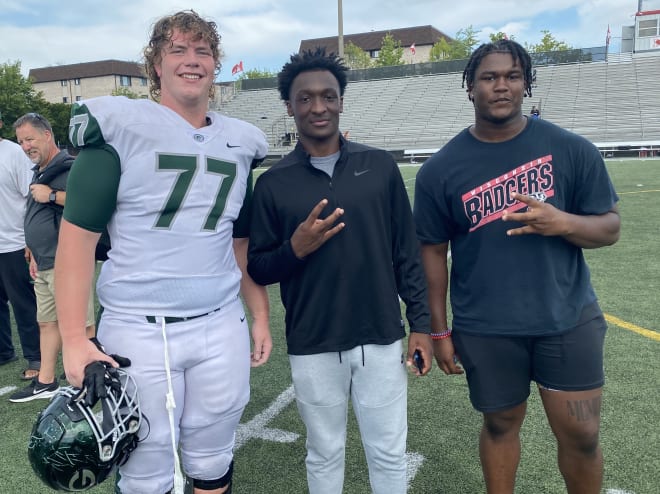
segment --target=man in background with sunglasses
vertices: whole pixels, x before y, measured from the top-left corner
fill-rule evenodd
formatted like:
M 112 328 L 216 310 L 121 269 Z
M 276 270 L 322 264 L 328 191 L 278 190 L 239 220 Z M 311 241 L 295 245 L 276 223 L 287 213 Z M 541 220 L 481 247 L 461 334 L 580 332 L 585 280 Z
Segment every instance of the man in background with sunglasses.
M 18 143 L 34 165 L 33 169 L 34 173 L 28 197 L 24 226 L 26 243 L 30 253 L 30 274 L 34 280 L 34 286 L 37 302 L 37 319 L 40 331 L 41 364 L 38 376 L 34 377 L 28 386 L 15 392 L 9 400 L 16 403 L 40 399 L 51 398 L 58 391 L 59 383 L 56 374 L 56 364 L 61 345 L 55 305 L 54 264 L 63 209 L 66 198 L 66 184 L 70 168 L 74 158 L 56 145 L 52 128 L 47 119 L 36 113 L 28 113 L 17 119 L 13 126 L 15 130 Z M 93 296 L 90 296 L 87 312 L 86 332 L 90 338 L 95 334 Z

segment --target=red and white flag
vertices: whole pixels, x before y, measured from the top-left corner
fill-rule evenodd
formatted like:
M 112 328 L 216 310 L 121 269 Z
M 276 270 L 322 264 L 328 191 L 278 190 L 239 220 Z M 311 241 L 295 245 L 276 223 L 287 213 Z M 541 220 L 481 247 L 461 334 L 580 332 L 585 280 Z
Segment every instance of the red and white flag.
M 609 23 L 608 26 L 606 38 L 606 46 L 609 46 L 611 39 L 611 33 Z
M 243 63 L 241 60 L 240 62 L 233 66 L 232 71 L 231 70 L 232 75 L 235 75 L 240 72 L 243 72 Z
M 411 54 L 413 55 L 417 54 L 416 53 L 415 43 L 413 43 L 410 47 Z

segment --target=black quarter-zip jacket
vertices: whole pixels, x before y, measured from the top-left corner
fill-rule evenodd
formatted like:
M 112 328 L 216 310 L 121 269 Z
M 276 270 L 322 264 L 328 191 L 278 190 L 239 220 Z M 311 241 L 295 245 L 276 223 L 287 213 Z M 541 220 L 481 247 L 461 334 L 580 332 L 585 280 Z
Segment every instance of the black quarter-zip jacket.
M 406 315 L 412 332 L 430 333 L 430 322 L 426 284 L 408 196 L 398 166 L 388 152 L 349 141 L 341 137 L 341 152 L 332 177 L 312 166 L 308 155 L 301 144 L 258 179 L 254 189 L 248 256 L 248 272 L 257 283 L 264 285 L 280 282 L 281 297 L 286 311 L 286 334 L 289 353 L 299 355 L 346 350 L 365 344 L 391 344 L 405 335 L 398 296 L 406 303 Z M 319 217 L 324 218 L 338 207 L 345 209 L 340 221 L 345 223 L 345 228 L 304 259 L 298 259 L 292 251 L 290 239 L 299 224 L 305 220 L 313 208 L 325 197 L 329 202 Z

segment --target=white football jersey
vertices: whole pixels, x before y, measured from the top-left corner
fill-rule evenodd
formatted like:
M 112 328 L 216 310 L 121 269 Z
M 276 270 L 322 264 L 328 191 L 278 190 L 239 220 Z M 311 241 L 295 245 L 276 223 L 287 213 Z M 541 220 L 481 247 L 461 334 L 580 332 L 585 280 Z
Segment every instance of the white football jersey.
M 112 248 L 99 276 L 97 291 L 101 305 L 115 311 L 133 314 L 183 317 L 203 314 L 226 304 L 238 295 L 241 275 L 233 253 L 232 228 L 244 201 L 248 177 L 253 160 L 265 158 L 268 142 L 263 132 L 251 124 L 213 112 L 207 114 L 211 124 L 197 130 L 173 110 L 149 100 L 133 100 L 123 97 L 102 97 L 77 102 L 73 109 L 70 132 L 71 142 L 78 147 L 108 145 L 117 152 L 121 168 L 116 210 L 108 226 Z

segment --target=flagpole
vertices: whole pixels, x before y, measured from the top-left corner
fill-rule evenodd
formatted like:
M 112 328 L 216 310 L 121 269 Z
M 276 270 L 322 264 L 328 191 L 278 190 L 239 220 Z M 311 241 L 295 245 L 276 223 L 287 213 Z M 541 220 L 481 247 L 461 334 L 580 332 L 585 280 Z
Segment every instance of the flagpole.
M 606 37 L 606 43 L 605 60 L 608 61 L 609 55 L 609 47 L 611 39 L 611 36 L 610 25 L 608 24 L 607 32 Z
M 343 29 L 343 17 L 342 4 L 342 0 L 338 0 L 338 56 L 343 59 L 344 55 L 344 50 Z

